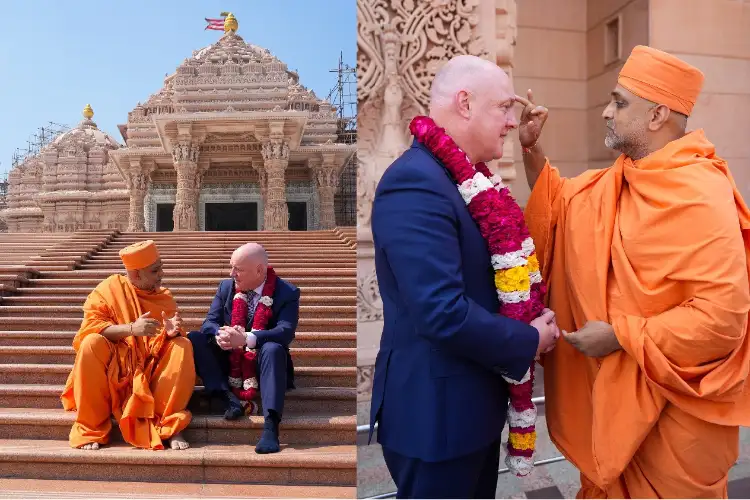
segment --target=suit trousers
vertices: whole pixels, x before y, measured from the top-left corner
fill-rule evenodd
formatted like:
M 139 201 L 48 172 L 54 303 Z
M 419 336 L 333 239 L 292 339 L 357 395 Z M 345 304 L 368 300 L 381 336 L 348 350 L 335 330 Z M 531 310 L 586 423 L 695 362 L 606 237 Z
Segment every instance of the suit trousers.
M 283 346 L 274 342 L 266 342 L 258 350 L 258 373 L 261 399 L 264 416 L 269 416 L 268 410 L 273 410 L 281 417 L 284 407 L 285 393 L 287 386 L 287 353 Z M 229 352 L 220 348 L 217 343 L 213 334 L 199 331 L 192 331 L 187 335 L 193 345 L 196 373 L 203 381 L 207 393 L 224 392 L 231 390 L 228 382 L 229 370 Z
M 471 454 L 450 460 L 438 462 L 428 462 L 415 458 L 406 457 L 383 447 L 383 455 L 388 469 L 397 487 L 397 498 L 495 498 L 497 483 L 501 441 L 497 440 L 489 446 Z

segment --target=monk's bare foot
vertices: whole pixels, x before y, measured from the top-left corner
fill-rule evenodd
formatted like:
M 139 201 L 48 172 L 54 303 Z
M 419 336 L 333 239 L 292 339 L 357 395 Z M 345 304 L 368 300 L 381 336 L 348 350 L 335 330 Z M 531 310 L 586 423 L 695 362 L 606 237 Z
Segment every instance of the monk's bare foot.
M 93 442 L 94 443 L 89 443 L 84 445 L 80 447 L 80 449 L 87 450 L 98 450 L 100 447 L 99 443 Z
M 171 449 L 176 450 L 183 450 L 188 448 L 189 444 L 182 435 L 183 434 L 179 433 L 170 439 L 170 443 Z

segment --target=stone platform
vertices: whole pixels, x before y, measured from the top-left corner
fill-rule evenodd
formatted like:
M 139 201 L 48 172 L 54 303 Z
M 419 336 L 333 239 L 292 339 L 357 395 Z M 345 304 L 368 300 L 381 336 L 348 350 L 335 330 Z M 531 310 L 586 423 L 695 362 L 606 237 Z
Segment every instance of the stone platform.
M 76 495 L 81 496 L 102 493 L 206 497 L 261 496 L 284 497 L 355 497 L 356 476 L 355 416 L 356 408 L 356 255 L 355 230 L 347 228 L 327 231 L 287 232 L 246 232 L 121 233 L 116 231 L 84 231 L 62 235 L 9 233 L 0 235 L 0 479 L 3 496 Z M 188 330 L 197 329 L 203 321 L 220 280 L 229 276 L 229 257 L 235 248 L 251 240 L 263 244 L 278 275 L 301 288 L 300 322 L 291 353 L 295 363 L 297 389 L 288 393 L 285 417 L 281 427 L 282 453 L 258 456 L 253 450 L 264 421 L 256 415 L 228 423 L 203 398 L 199 379 L 190 406 L 195 415 L 185 434 L 192 448 L 182 451 L 150 451 L 131 448 L 115 432 L 113 444 L 95 452 L 71 449 L 66 439 L 75 415 L 62 410 L 59 397 L 74 360 L 71 342 L 83 318 L 82 303 L 99 281 L 113 273 L 124 273 L 117 251 L 144 238 L 157 241 L 165 266 L 164 285 L 172 290 Z M 147 484 L 169 482 L 154 489 Z

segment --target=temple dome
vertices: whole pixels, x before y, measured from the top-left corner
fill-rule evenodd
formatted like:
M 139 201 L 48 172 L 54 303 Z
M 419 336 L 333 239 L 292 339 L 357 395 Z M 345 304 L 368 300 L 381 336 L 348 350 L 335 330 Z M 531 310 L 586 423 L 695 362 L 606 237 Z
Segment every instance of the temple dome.
M 83 111 L 83 120 L 75 127 L 61 134 L 48 145 L 43 150 L 55 149 L 61 153 L 67 150 L 75 150 L 80 153 L 82 151 L 87 153 L 93 148 L 99 148 L 107 150 L 119 149 L 121 146 L 118 141 L 108 134 L 98 129 L 97 125 L 92 119 L 94 114 L 93 110 L 88 103 Z

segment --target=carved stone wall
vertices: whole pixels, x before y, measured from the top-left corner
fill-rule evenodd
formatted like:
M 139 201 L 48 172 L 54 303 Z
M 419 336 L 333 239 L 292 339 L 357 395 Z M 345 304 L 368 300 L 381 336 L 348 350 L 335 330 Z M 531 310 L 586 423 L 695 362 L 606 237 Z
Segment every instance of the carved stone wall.
M 469 54 L 493 60 L 511 74 L 516 21 L 516 0 L 358 0 L 358 156 L 360 163 L 357 182 L 358 243 L 358 393 L 360 398 L 369 399 L 372 370 L 382 331 L 382 307 L 374 267 L 370 221 L 370 213 L 375 190 L 382 173 L 412 142 L 407 126 L 415 115 L 426 113 L 432 79 L 445 62 L 456 55 Z M 506 180 L 514 180 L 512 141 L 507 141 L 502 162 L 490 166 Z

